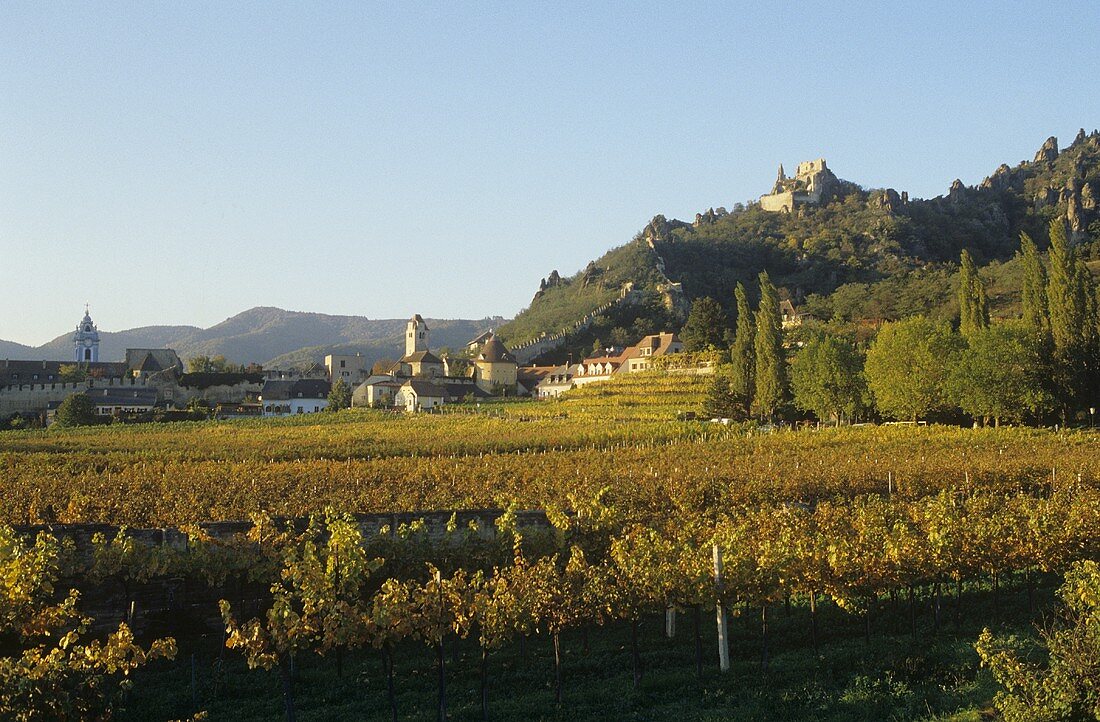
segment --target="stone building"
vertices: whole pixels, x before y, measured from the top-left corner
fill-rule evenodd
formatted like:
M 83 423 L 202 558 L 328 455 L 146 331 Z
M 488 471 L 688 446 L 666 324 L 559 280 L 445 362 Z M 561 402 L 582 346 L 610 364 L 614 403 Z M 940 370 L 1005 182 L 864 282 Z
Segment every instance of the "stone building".
M 369 376 L 370 366 L 360 352 L 355 354 L 334 354 L 326 355 L 324 360 L 329 382 L 335 384 L 337 380 L 342 380 L 352 388 L 356 387 Z
M 474 362 L 474 376 L 477 386 L 487 393 L 494 393 L 501 389 L 510 394 L 516 389 L 518 364 L 515 358 L 495 335 L 490 335 L 476 356 Z
M 124 362 L 104 362 L 99 360 L 99 332 L 87 309 L 72 338 L 72 361 L 0 361 L 0 417 L 7 418 L 15 414 L 30 416 L 45 413 L 52 403 L 56 405 L 73 393 L 89 393 L 93 390 L 152 389 L 160 401 L 170 399 L 183 366 L 176 352 L 170 349 L 127 349 Z
M 771 193 L 760 197 L 760 205 L 763 210 L 775 212 L 791 212 L 801 205 L 810 204 L 818 204 L 829 199 L 836 190 L 839 180 L 826 165 L 825 159 L 820 159 L 798 163 L 794 178 L 787 178 L 781 163 L 779 167 L 777 178 Z

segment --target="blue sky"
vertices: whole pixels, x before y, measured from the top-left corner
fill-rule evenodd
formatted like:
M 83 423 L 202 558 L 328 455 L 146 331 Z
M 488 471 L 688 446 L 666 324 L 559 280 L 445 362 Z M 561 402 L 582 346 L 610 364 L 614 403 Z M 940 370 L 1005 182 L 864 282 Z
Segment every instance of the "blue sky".
M 838 176 L 869 186 L 891 186 L 922 198 L 942 194 L 955 177 L 974 184 L 1002 163 L 1029 159 L 1049 134 L 1068 144 L 1079 127 L 1100 127 L 1100 96 L 1092 85 L 1100 10 L 1087 3 L 807 3 L 615 3 L 73 3 L 0 3 L 0 338 L 37 345 L 76 325 L 86 300 L 105 331 L 154 324 L 210 325 L 254 305 L 374 317 L 512 315 L 524 307 L 550 269 L 570 274 L 610 247 L 626 242 L 656 213 L 690 219 L 698 210 L 753 198 L 769 189 L 778 165 L 824 156 Z

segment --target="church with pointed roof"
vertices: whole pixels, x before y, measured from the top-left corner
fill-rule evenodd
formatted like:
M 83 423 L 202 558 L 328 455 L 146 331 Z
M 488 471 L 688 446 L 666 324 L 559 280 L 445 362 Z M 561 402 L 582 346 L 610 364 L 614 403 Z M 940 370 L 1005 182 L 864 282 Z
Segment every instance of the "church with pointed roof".
M 99 359 L 99 351 L 100 339 L 98 329 L 90 317 L 90 307 L 86 304 L 84 317 L 78 325 L 72 339 L 74 348 L 73 359 L 75 363 L 97 363 Z

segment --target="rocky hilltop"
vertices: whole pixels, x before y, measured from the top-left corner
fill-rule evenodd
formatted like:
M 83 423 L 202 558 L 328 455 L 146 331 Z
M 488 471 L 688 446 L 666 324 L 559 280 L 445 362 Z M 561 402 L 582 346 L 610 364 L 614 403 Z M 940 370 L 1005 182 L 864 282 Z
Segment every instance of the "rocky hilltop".
M 1008 279 L 1021 230 L 1044 243 L 1049 220 L 1064 217 L 1074 239 L 1091 258 L 1100 236 L 1100 132 L 1083 130 L 1063 149 L 1054 137 L 1044 142 L 1031 160 L 1000 166 L 975 187 L 955 180 L 942 196 L 919 200 L 893 188 L 865 188 L 837 177 L 821 159 L 800 164 L 794 177 L 788 178 L 781 168 L 772 190 L 757 203 L 699 211 L 691 222 L 655 215 L 628 244 L 613 249 L 569 278 L 554 271 L 542 282 L 529 307 L 499 331 L 514 345 L 542 336 L 566 334 L 560 350 L 582 352 L 597 342 L 616 343 L 680 323 L 691 300 L 708 295 L 729 306 L 736 282 L 750 283 L 765 268 L 788 295 L 827 317 L 887 319 L 918 312 L 951 315 L 950 279 L 962 249 L 968 249 L 992 280 L 995 304 L 1008 314 L 1013 304 Z M 610 303 L 608 310 L 582 330 L 569 334 L 579 318 Z M 997 287 L 999 276 L 1006 276 L 1003 290 Z

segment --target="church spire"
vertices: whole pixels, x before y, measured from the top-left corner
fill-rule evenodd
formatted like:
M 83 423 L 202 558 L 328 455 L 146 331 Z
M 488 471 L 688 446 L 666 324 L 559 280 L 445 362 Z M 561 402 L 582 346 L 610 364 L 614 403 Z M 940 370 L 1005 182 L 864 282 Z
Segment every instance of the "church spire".
M 100 338 L 98 333 L 98 329 L 90 317 L 90 304 L 86 304 L 84 317 L 78 325 L 72 339 L 74 350 L 74 361 L 78 363 L 99 362 L 98 358 Z

